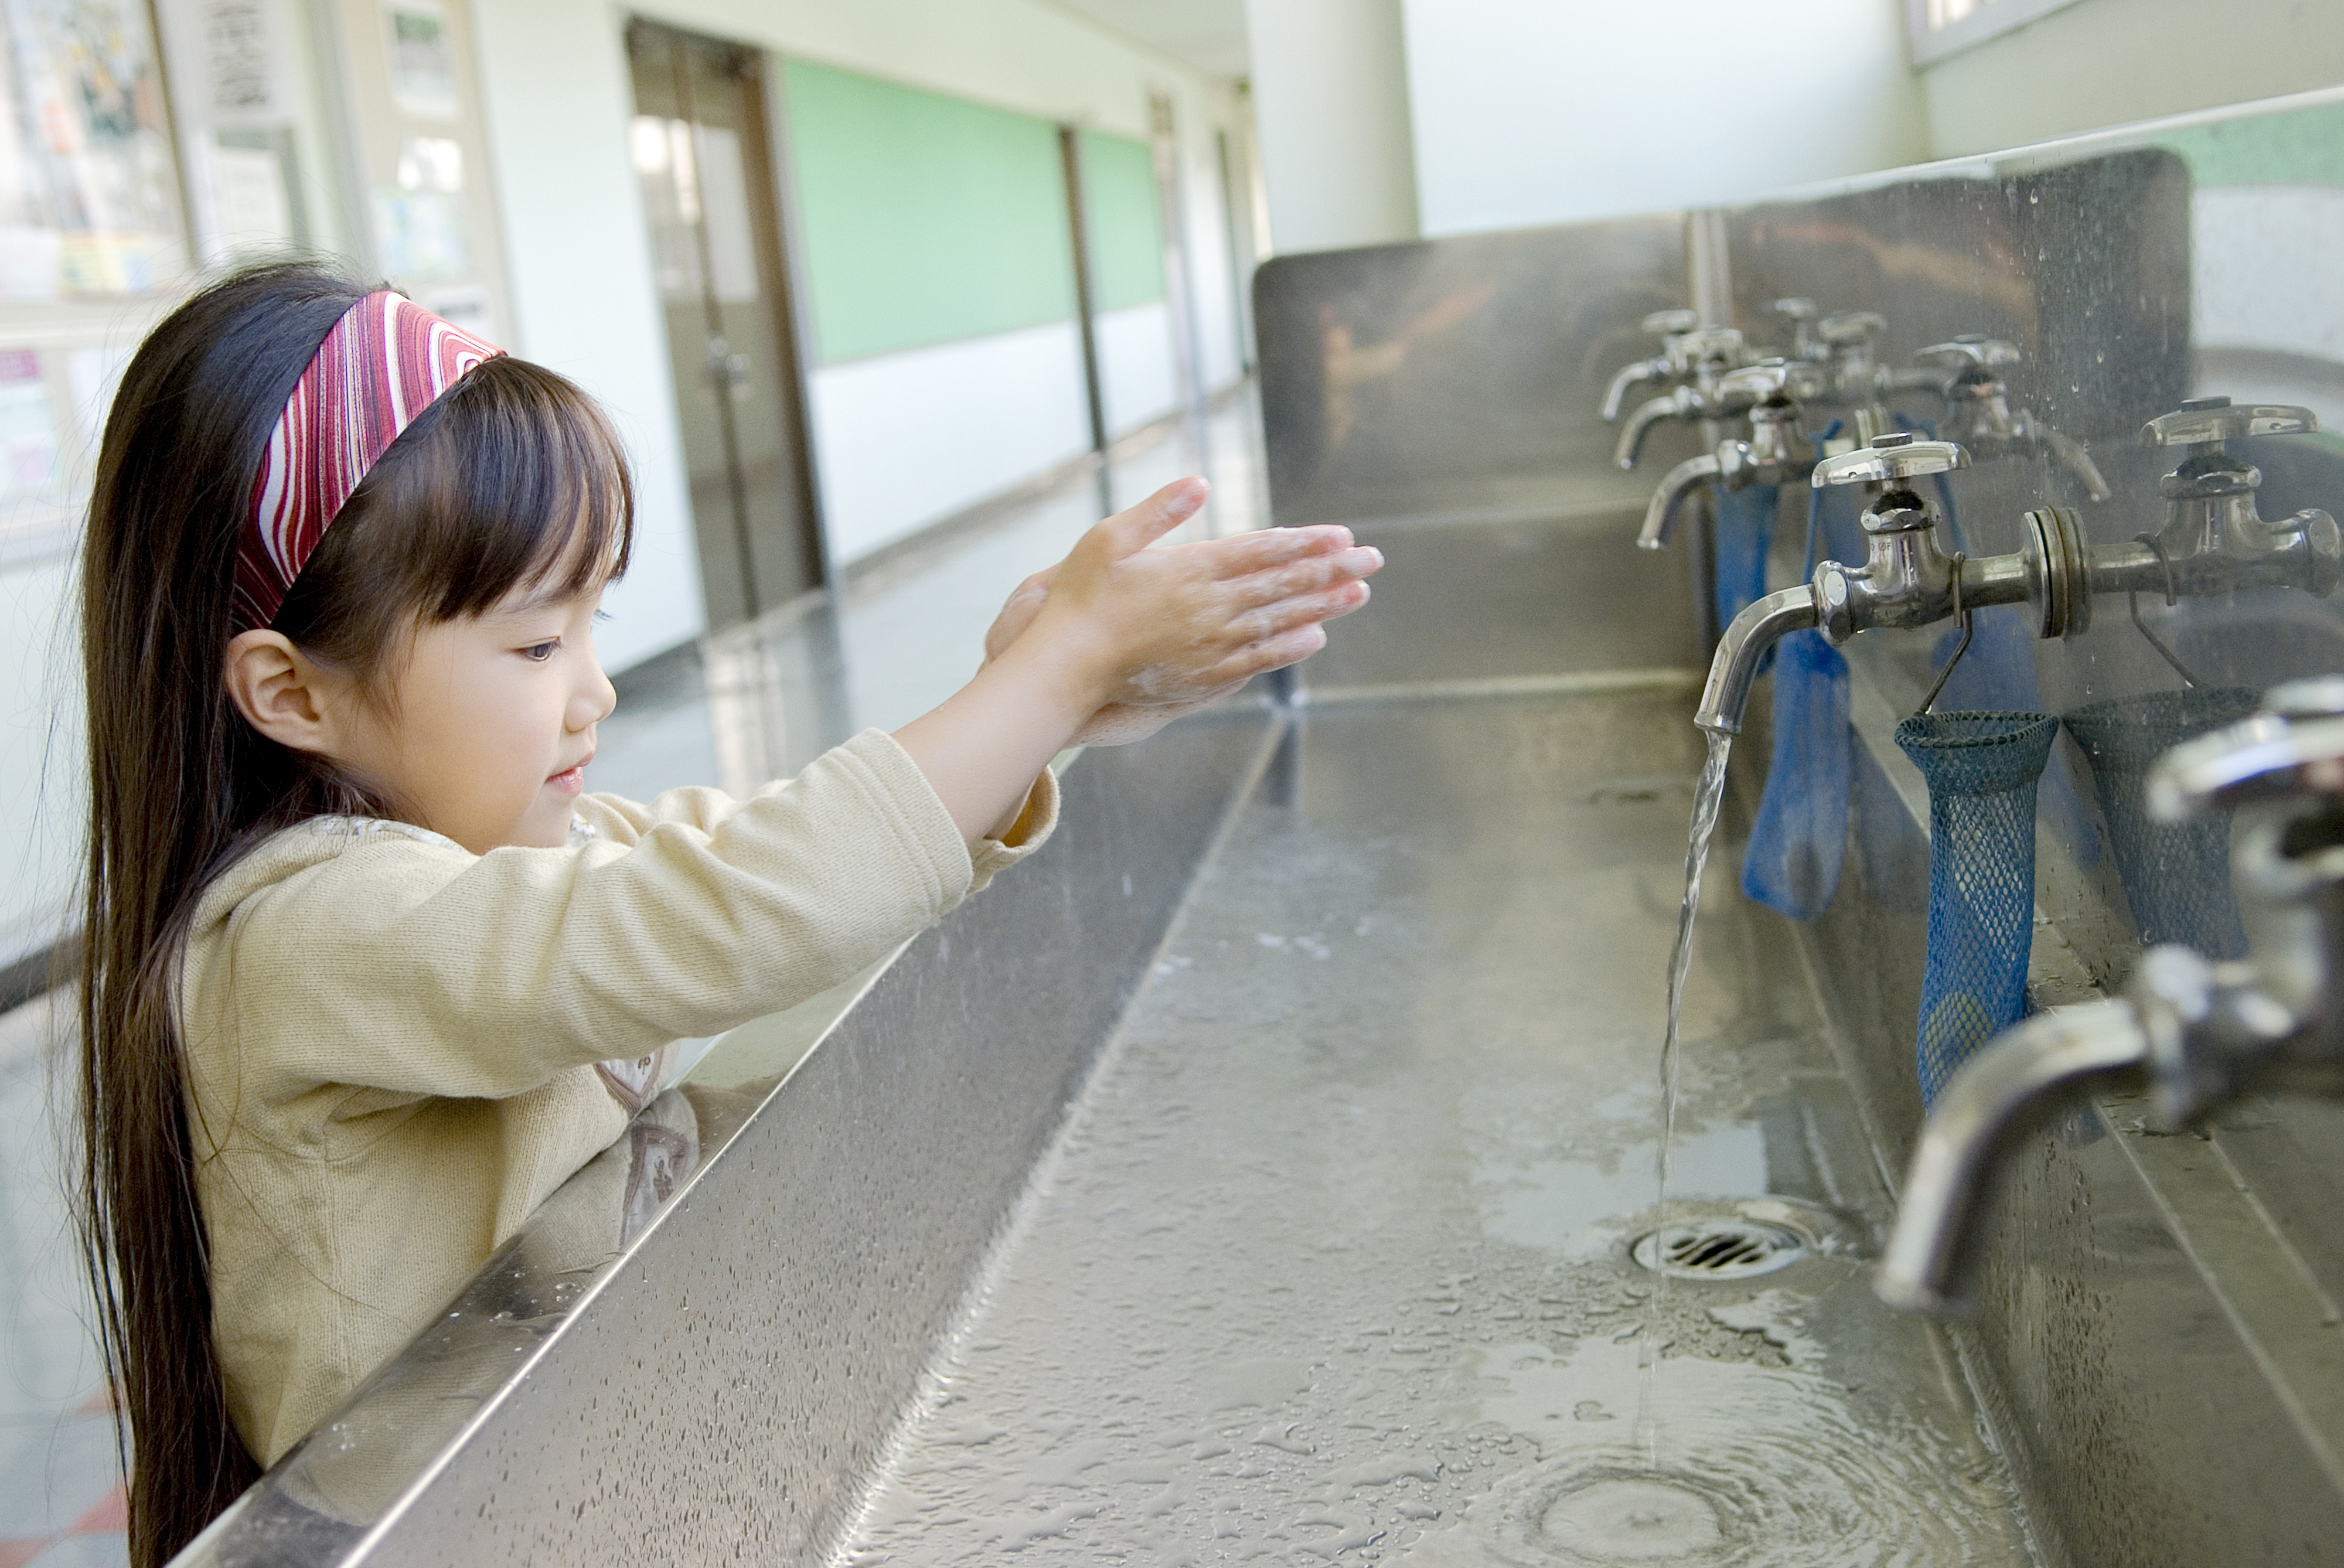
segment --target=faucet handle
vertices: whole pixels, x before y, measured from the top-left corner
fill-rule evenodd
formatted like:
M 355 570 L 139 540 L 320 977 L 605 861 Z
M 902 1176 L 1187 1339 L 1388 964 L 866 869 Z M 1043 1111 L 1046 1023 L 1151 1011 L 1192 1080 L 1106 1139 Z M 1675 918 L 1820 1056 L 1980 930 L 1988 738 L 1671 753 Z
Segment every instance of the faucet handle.
M 1825 317 L 1816 325 L 1817 335 L 1824 342 L 1835 348 L 1844 348 L 1866 343 L 1885 330 L 1887 324 L 1884 317 L 1872 311 L 1846 311 Z
M 1915 355 L 1916 359 L 1942 364 L 1963 373 L 1965 378 L 1981 379 L 1976 373 L 2019 362 L 2022 357 L 2017 346 L 2003 339 L 1990 338 L 1981 334 L 1963 334 L 1948 341 L 1924 348 Z
M 1662 336 L 1672 336 L 1692 330 L 1699 325 L 1699 314 L 1692 309 L 1676 308 L 1652 311 L 1642 319 L 1641 326 L 1645 332 Z
M 1695 327 L 1672 335 L 1665 342 L 1664 352 L 1681 375 L 1704 364 L 1739 366 L 1746 358 L 1743 334 L 1732 327 Z
M 1719 381 L 1720 393 L 1732 398 L 1748 397 L 1762 402 L 1819 397 L 1826 385 L 1824 369 L 1809 362 L 1776 357 L 1760 360 L 1728 372 Z
M 2239 723 L 2193 739 L 2169 750 L 2152 768 L 2147 782 L 2150 813 L 2157 821 L 2177 822 L 2248 804 L 2319 796 L 2344 798 L 2344 674 L 2288 682 L 2268 693 L 2261 711 Z
M 1916 440 L 1909 432 L 1886 432 L 1874 437 L 1871 446 L 1824 460 L 1814 468 L 1812 482 L 1814 489 L 1861 482 L 1892 484 L 1931 474 L 1942 473 L 1970 467 L 1970 457 L 1961 446 L 1950 441 Z
M 1790 297 L 1771 301 L 1768 309 L 1793 323 L 1793 355 L 1799 359 L 1811 361 L 1828 357 L 1817 337 L 1813 326 L 1820 311 L 1815 300 L 1803 297 Z
M 2218 449 L 2226 440 L 2248 436 L 2310 433 L 2319 430 L 2318 417 L 2311 410 L 2299 406 L 2258 404 L 2237 405 L 2226 395 L 2186 400 L 2178 410 L 2154 418 L 2142 428 L 2141 440 L 2147 445 Z

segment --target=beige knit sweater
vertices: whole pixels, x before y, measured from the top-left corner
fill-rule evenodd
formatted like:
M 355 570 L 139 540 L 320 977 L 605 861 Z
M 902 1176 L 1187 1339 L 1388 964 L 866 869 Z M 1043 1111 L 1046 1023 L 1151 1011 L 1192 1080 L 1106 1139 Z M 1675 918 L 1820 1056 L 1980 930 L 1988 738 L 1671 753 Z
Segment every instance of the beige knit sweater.
M 181 991 L 199 1199 L 209 1234 L 215 1331 L 237 1430 L 255 1457 L 271 1463 L 429 1321 L 551 1191 L 614 1138 L 663 1078 L 672 1041 L 715 1034 L 837 985 L 923 928 L 1048 836 L 1056 816 L 1056 785 L 1046 773 L 1016 828 L 972 856 L 932 787 L 890 736 L 873 730 L 743 802 L 707 789 L 674 790 L 646 805 L 588 794 L 568 848 L 501 848 L 480 856 L 429 831 L 371 819 L 317 818 L 271 837 L 223 875 L 198 903 Z

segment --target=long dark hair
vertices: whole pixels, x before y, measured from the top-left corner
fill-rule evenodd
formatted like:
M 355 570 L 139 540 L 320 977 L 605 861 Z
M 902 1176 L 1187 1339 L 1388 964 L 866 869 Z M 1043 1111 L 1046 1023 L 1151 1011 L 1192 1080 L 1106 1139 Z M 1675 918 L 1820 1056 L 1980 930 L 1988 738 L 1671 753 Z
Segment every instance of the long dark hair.
M 207 883 L 268 834 L 319 813 L 396 815 L 399 808 L 324 759 L 279 747 L 246 724 L 224 688 L 233 566 L 266 440 L 293 387 L 331 327 L 373 288 L 310 263 L 278 263 L 229 275 L 189 298 L 150 334 L 127 367 L 103 434 L 82 566 L 90 821 L 79 973 L 81 1238 L 107 1363 L 126 1427 L 130 1562 L 160 1565 L 257 1478 L 259 1470 L 235 1433 L 214 1340 L 207 1234 L 194 1180 L 200 1152 L 191 1138 L 177 1005 L 182 955 L 196 904 Z M 301 572 L 273 624 L 312 658 L 378 687 L 408 628 L 483 612 L 515 586 L 561 578 L 571 592 L 623 569 L 631 539 L 632 491 L 621 443 L 591 400 L 559 375 L 502 357 L 474 369 L 411 424 L 366 477 Z

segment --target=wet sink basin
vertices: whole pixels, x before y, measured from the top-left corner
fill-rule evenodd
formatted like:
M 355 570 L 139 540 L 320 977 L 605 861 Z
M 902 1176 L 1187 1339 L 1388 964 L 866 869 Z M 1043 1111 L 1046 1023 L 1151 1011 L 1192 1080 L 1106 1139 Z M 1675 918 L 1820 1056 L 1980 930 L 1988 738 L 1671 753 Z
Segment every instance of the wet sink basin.
M 1664 983 L 1700 744 L 1682 594 L 1634 586 L 1632 519 L 1618 513 L 1379 531 L 1390 562 L 1368 634 L 1339 640 L 1289 707 L 1235 704 L 1067 770 L 1063 838 L 821 1012 L 742 1030 L 549 1202 L 440 1320 L 252 1492 L 189 1563 L 906 1563 L 1420 1562 L 1427 1564 L 1992 1565 L 2033 1562 L 2016 1498 L 1940 1330 L 1884 1313 L 1864 1278 L 1889 1210 L 1865 1117 L 1793 928 L 1734 887 L 1747 799 L 1730 796 L 1696 943 L 1669 1199 L 1658 1188 Z M 1485 624 L 1494 579 L 1518 600 L 1501 636 Z
M 1685 1073 L 1670 1205 L 1656 1201 L 1663 985 L 1699 746 L 1685 687 L 1656 676 L 1646 688 L 1603 693 L 1323 704 L 1308 708 L 1213 855 L 933 1372 L 842 1557 L 851 1563 L 1415 1561 L 1430 1563 L 1955 1564 L 2031 1562 L 2009 1478 L 1986 1447 L 1938 1330 L 1886 1314 L 1863 1278 L 1889 1206 L 1787 924 L 1738 896 L 1738 844 L 1715 855 L 1687 1007 Z M 1683 1278 L 1640 1267 L 1632 1245 L 1662 1221 L 1747 1230 L 1759 1243 L 1691 1247 Z M 1785 1267 L 1765 1255 L 1767 1229 L 1796 1250 Z

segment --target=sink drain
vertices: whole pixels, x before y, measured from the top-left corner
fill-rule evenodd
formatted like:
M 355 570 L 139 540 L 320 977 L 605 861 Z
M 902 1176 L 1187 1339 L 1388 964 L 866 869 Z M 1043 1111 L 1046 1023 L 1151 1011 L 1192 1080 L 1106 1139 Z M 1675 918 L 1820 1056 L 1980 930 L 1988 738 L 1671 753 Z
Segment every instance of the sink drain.
M 1662 1227 L 1636 1239 L 1630 1250 L 1634 1260 L 1644 1268 L 1675 1278 L 1717 1280 L 1735 1280 L 1770 1273 L 1797 1262 L 1809 1254 L 1807 1239 L 1787 1228 L 1742 1217 L 1703 1219 Z

